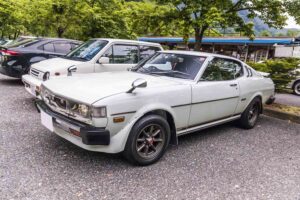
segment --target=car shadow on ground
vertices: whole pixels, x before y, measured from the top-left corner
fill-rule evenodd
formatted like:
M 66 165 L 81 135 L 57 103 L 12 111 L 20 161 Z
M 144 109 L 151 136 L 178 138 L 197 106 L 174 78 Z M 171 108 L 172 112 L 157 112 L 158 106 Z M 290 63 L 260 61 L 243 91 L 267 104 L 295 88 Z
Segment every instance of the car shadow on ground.
M 56 153 L 53 154 L 52 152 L 60 152 L 66 157 L 64 158 L 68 160 L 67 164 L 71 162 L 73 166 L 77 164 L 79 169 L 81 165 L 85 165 L 86 168 L 91 168 L 97 166 L 101 167 L 102 171 L 106 171 L 105 167 L 109 170 L 112 165 L 119 168 L 126 168 L 139 167 L 131 165 L 122 155 L 122 153 L 114 154 L 109 154 L 98 152 L 87 151 L 56 135 L 52 133 L 51 137 L 46 137 L 43 142 L 47 143 L 46 148 L 51 148 L 45 151 L 50 151 L 53 156 L 57 156 Z M 234 123 L 229 123 L 214 127 L 204 130 L 189 134 L 179 137 L 179 145 L 175 146 L 170 145 L 165 155 L 157 164 L 160 165 L 160 162 L 172 162 L 173 158 L 168 160 L 168 156 L 175 157 L 180 157 L 181 151 L 188 151 L 191 146 L 197 145 L 207 139 L 211 139 L 228 133 L 226 130 L 231 128 L 235 126 Z M 72 159 L 72 158 L 76 158 L 76 162 Z
M 4 79 L 0 79 L 0 83 L 1 85 L 14 86 L 18 86 L 23 85 L 22 80 L 20 79 L 6 78 L 2 78 Z

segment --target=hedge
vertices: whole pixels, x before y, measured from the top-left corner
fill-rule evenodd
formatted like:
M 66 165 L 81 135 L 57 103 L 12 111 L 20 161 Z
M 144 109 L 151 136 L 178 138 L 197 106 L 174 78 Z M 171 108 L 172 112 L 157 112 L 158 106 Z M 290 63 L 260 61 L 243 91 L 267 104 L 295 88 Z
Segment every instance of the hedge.
M 258 71 L 270 73 L 270 77 L 274 82 L 276 86 L 276 90 L 282 90 L 286 89 L 286 87 L 291 81 L 296 79 L 297 76 L 299 76 L 299 72 L 297 73 L 296 74 L 295 69 L 300 68 L 300 59 L 296 58 L 282 58 L 280 59 L 275 59 L 267 60 L 261 63 L 257 63 L 249 62 L 248 65 L 252 67 L 256 70 Z

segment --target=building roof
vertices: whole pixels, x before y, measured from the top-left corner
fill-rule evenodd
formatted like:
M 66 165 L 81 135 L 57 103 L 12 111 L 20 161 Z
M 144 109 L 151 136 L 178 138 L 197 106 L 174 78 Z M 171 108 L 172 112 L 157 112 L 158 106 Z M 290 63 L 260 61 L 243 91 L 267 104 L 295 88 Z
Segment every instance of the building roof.
M 228 56 L 220 54 L 211 53 L 195 51 L 179 50 L 162 50 L 164 51 L 160 51 L 158 52 L 165 53 L 175 54 L 192 55 L 196 56 L 213 57 L 221 57 L 231 59 L 238 60 L 231 56 Z
M 239 44 L 243 45 L 248 44 L 272 45 L 276 44 L 281 45 L 286 45 L 291 44 L 295 41 L 294 40 L 293 38 L 256 38 L 253 40 L 248 39 L 250 38 L 238 37 L 205 37 L 207 38 L 203 38 L 203 43 L 212 44 L 212 43 L 221 44 Z M 168 43 L 172 44 L 173 43 L 182 43 L 184 42 L 183 38 L 165 37 L 140 37 L 139 40 L 142 41 L 151 42 L 164 43 Z M 190 43 L 195 43 L 195 39 L 190 37 L 189 42 Z

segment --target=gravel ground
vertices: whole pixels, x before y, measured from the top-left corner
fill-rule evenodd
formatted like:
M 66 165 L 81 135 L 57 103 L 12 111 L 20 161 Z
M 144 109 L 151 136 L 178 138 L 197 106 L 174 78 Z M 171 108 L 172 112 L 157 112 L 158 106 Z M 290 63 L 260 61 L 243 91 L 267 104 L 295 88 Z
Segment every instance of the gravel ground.
M 300 107 L 300 96 L 295 95 L 291 94 L 276 94 L 275 96 L 276 98 L 275 103 L 286 105 Z
M 269 199 L 300 200 L 300 125 L 293 124 L 272 118 L 262 116 L 256 128 L 251 130 L 243 130 L 236 127 L 232 124 L 228 124 L 196 133 L 181 137 L 177 147 L 170 147 L 161 161 L 151 166 L 145 167 L 134 167 L 127 163 L 121 156 L 90 152 L 81 149 L 50 132 L 40 125 L 39 116 L 32 103 L 33 99 L 23 90 L 22 82 L 0 76 L 0 199 L 126 199 L 250 199 Z

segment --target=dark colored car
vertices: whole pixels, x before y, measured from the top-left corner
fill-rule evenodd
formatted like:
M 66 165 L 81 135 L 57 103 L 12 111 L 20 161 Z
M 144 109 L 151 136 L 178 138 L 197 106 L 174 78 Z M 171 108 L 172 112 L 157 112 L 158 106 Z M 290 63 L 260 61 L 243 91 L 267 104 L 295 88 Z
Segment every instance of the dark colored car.
M 29 71 L 31 64 L 47 59 L 56 57 L 60 57 L 64 56 L 79 45 L 82 43 L 79 41 L 67 39 L 47 38 L 32 38 L 30 39 L 26 39 L 8 46 L 4 47 L 0 47 L 0 73 L 12 77 L 17 78 L 21 78 L 21 76 L 25 74 Z

